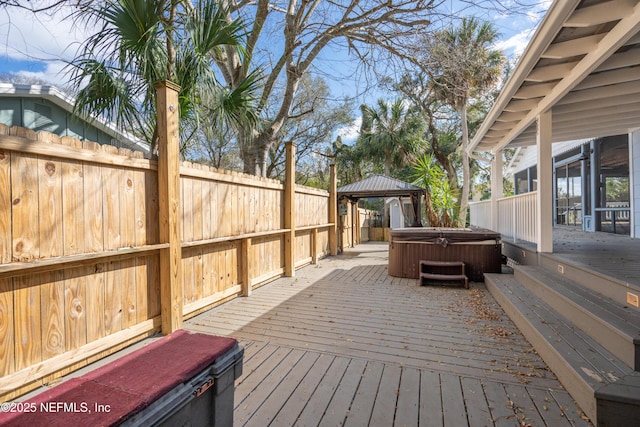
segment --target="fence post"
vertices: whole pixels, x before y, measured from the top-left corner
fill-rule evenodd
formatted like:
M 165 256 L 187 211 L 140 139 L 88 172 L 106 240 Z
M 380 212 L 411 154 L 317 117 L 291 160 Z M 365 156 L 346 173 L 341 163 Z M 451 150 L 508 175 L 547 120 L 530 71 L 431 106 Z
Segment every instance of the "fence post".
M 285 262 L 285 277 L 293 277 L 295 274 L 295 145 L 290 141 L 286 143 L 286 163 L 284 193 L 284 228 L 289 230 L 285 235 Z
M 241 242 L 241 255 L 242 259 L 241 263 L 242 285 L 242 296 L 246 297 L 250 296 L 252 291 L 251 280 L 251 265 L 249 261 L 249 257 L 251 248 L 251 238 L 244 238 Z
M 329 227 L 329 241 L 330 255 L 337 255 L 337 216 L 337 182 L 336 167 L 333 163 L 330 167 L 330 186 L 331 184 L 329 200 L 329 223 L 333 224 Z
M 180 165 L 179 154 L 179 114 L 178 95 L 180 87 L 170 82 L 159 82 L 154 85 L 157 95 L 158 162 L 159 220 L 159 237 L 161 243 L 168 243 L 170 247 L 160 250 L 160 287 L 162 330 L 162 334 L 169 334 L 181 328 L 183 320 L 182 281 L 181 266 L 182 259 L 181 248 L 180 176 L 179 169 Z

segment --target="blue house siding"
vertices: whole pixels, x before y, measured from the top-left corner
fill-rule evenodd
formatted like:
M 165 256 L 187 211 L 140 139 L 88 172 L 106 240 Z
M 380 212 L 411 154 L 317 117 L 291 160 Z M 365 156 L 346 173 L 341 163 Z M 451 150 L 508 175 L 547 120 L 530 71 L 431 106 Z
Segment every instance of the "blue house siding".
M 149 145 L 133 135 L 119 129 L 112 123 L 102 119 L 83 118 L 73 114 L 73 107 L 75 100 L 51 86 L 14 84 L 0 82 L 0 123 L 10 127 L 15 126 L 31 129 L 37 132 L 43 131 L 55 134 L 62 137 L 66 136 L 96 142 L 100 144 L 127 148 L 142 152 L 149 157 Z
M 70 113 L 45 99 L 35 99 L 13 97 L 9 98 L 0 98 L 0 122 L 8 126 L 18 126 L 31 129 L 37 132 L 43 131 L 52 133 L 61 136 L 68 136 L 84 140 L 88 140 L 102 144 L 106 144 L 118 146 L 126 146 L 128 145 L 114 138 L 83 120 L 76 118 Z

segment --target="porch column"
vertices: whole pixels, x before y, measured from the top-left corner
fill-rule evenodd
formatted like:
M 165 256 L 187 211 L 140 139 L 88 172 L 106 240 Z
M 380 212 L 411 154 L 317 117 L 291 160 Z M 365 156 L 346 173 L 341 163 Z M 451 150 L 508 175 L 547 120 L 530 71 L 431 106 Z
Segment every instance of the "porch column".
M 631 204 L 630 219 L 630 234 L 632 238 L 640 238 L 640 130 L 636 130 L 630 134 L 630 200 Z
M 552 136 L 552 114 L 550 109 L 537 117 L 537 142 L 538 177 L 537 200 L 537 232 L 537 251 L 542 252 L 549 253 L 553 252 L 553 177 Z
M 491 164 L 491 230 L 498 232 L 499 230 L 499 222 L 498 199 L 503 197 L 503 162 L 502 151 L 493 154 L 493 158 Z

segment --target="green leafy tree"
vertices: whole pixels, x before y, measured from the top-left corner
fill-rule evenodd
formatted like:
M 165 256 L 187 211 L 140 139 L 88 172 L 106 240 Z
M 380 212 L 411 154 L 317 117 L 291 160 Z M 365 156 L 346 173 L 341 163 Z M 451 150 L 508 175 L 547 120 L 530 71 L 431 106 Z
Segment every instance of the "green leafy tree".
M 426 50 L 428 55 L 424 69 L 430 77 L 431 84 L 437 98 L 454 108 L 460 116 L 462 141 L 460 147 L 462 166 L 462 187 L 458 217 L 456 222 L 460 226 L 465 226 L 466 220 L 471 181 L 469 153 L 466 151 L 469 143 L 469 131 L 467 114 L 470 102 L 496 85 L 502 73 L 505 61 L 503 54 L 492 48 L 498 34 L 490 22 L 482 22 L 474 18 L 465 18 L 459 27 L 438 32 L 433 38 L 427 39 Z
M 168 80 L 180 85 L 179 106 L 183 150 L 193 130 L 198 128 L 200 115 L 211 114 L 218 122 L 239 128 L 253 127 L 257 118 L 253 107 L 254 93 L 258 86 L 258 74 L 249 74 L 232 89 L 219 84 L 214 67 L 214 58 L 230 47 L 242 53 L 244 26 L 239 19 L 227 21 L 228 11 L 214 1 L 191 2 L 175 0 L 108 0 L 104 2 L 93 2 L 78 11 L 75 18 L 80 22 L 98 28 L 97 32 L 86 40 L 75 59 L 70 62 L 72 82 L 77 92 L 76 111 L 88 114 L 99 114 L 117 123 L 120 127 L 143 135 L 155 147 L 157 136 L 155 121 L 155 92 L 153 83 Z
M 391 176 L 391 168 L 399 169 L 414 161 L 417 154 L 423 149 L 424 145 L 421 135 L 423 127 L 423 122 L 419 113 L 402 99 L 398 98 L 390 104 L 381 98 L 375 107 L 365 105 L 361 106 L 362 116 L 362 124 L 359 142 L 367 154 L 383 164 L 385 175 Z
M 436 160 L 433 154 L 425 154 L 414 163 L 412 176 L 414 185 L 418 185 L 425 189 L 425 212 L 430 225 L 440 227 L 450 227 L 454 225 L 454 221 L 457 213 L 457 193 L 450 185 L 445 173 Z

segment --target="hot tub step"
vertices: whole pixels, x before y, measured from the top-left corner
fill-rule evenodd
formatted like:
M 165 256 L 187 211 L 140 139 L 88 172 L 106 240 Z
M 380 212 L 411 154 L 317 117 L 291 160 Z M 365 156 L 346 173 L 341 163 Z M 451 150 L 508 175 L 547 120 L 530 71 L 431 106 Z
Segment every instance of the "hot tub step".
M 420 285 L 426 285 L 428 280 L 435 281 L 461 281 L 466 289 L 469 288 L 467 276 L 465 274 L 465 265 L 463 262 L 453 261 L 442 261 L 420 260 Z

